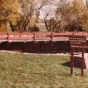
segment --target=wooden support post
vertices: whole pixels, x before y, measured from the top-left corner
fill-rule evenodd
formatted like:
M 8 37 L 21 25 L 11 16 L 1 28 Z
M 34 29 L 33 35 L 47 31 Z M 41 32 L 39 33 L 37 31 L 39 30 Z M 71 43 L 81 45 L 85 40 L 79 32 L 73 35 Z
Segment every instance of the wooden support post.
M 82 49 L 82 55 L 81 66 L 81 76 L 83 76 L 84 64 L 84 49 Z
M 36 38 L 35 33 L 32 33 L 34 34 L 34 47 L 35 45 L 35 36 Z
M 9 33 L 7 33 L 7 39 L 8 43 L 7 41 L 9 47 Z
M 21 37 L 22 33 L 23 32 L 19 32 L 19 37 Z
M 51 45 L 51 49 L 50 52 L 53 53 L 53 33 L 51 33 L 51 43 L 50 41 Z
M 72 48 L 71 53 L 71 74 L 73 74 L 73 70 L 74 64 L 74 48 Z
M 52 44 L 53 46 L 53 33 L 51 33 L 51 38 Z

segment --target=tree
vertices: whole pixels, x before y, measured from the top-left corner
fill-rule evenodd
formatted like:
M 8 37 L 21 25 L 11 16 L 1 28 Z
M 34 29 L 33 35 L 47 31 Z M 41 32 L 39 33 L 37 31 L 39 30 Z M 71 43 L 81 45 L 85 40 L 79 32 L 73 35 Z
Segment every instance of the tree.
M 37 24 L 39 17 L 40 13 L 40 9 L 44 6 L 47 0 L 24 0 L 26 1 L 22 0 L 21 1 L 21 3 L 23 15 L 21 16 L 23 16 L 22 20 L 23 18 L 23 22 L 22 29 L 23 27 L 22 31 L 32 31 L 30 30 L 34 28 L 33 27 L 37 26 Z
M 57 0 L 52 0 L 54 1 L 49 0 L 47 3 L 47 7 L 43 9 L 45 15 L 44 20 L 45 25 L 48 32 L 59 32 L 61 30 L 58 30 L 60 26 L 59 24 L 60 22 L 58 18 L 57 17 L 56 15 L 55 17 L 56 10 L 56 6 Z M 48 9 L 47 10 L 47 8 L 48 8 Z
M 60 0 L 59 3 L 57 10 L 57 15 L 59 16 L 61 23 L 61 25 L 60 25 L 63 29 L 65 31 L 82 31 L 85 19 L 83 16 L 84 15 L 86 11 L 86 7 L 82 0 L 74 0 L 69 2 L 68 0 L 67 1 L 65 0 Z
M 44 6 L 47 0 L 6 0 L 8 1 L 4 0 L 1 0 L 0 3 L 0 23 L 4 25 L 4 28 L 5 30 L 8 29 L 7 26 L 8 21 L 10 26 L 13 32 L 14 31 L 30 31 L 30 28 L 33 27 L 38 26 L 35 24 L 37 24 L 39 17 L 40 13 L 40 9 Z
M 20 4 L 19 4 L 18 0 L 6 0 L 8 1 L 4 0 L 1 0 L 1 4 L 0 9 L 1 7 L 0 12 L 0 18 L 2 18 L 2 22 L 1 23 L 5 25 L 5 28 L 3 28 L 7 30 L 7 22 L 9 22 L 9 24 L 14 25 L 18 24 L 17 23 L 18 20 L 19 22 L 20 16 L 18 10 L 20 8 Z M 11 25 L 11 27 L 12 27 L 12 26 Z

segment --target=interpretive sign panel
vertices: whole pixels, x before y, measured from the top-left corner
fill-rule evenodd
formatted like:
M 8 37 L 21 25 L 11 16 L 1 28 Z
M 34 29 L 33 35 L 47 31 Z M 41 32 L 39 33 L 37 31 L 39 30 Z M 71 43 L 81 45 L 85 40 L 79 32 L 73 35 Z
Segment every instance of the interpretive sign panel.
M 86 37 L 84 36 L 71 36 L 73 37 L 69 37 L 70 44 L 71 48 L 71 74 L 73 74 L 74 60 L 74 50 L 77 49 L 81 49 L 82 50 L 82 54 L 81 67 L 81 75 L 83 76 L 84 62 L 84 53 L 86 48 L 87 50 L 88 46 L 87 41 L 86 42 Z

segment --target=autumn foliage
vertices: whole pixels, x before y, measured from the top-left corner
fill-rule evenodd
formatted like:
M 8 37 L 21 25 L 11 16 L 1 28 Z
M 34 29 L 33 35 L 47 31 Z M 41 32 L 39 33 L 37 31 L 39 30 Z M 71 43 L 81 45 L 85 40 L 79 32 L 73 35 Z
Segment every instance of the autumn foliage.
M 45 12 L 43 13 L 44 17 L 42 19 L 46 27 L 46 30 L 50 32 L 56 32 L 73 31 L 88 31 L 88 0 L 84 0 L 86 1 L 84 3 L 83 0 L 53 0 L 54 1 L 50 0 L 0 0 L 0 31 L 8 31 L 6 32 L 13 31 L 27 31 L 31 32 L 35 31 L 39 31 L 39 28 L 37 26 L 39 18 L 41 11 Z M 43 9 L 47 7 L 47 5 L 50 5 L 56 8 L 54 10 L 51 8 Z M 50 13 L 52 11 L 54 12 L 54 16 L 52 17 Z M 35 27 L 38 30 L 34 30 Z

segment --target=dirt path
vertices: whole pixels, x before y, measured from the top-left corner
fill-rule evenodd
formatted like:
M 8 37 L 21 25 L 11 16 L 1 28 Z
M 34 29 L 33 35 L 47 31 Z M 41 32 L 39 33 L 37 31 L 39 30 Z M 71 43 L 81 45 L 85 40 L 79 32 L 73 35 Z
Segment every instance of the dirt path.
M 61 55 L 66 56 L 70 56 L 70 54 L 68 53 L 59 53 L 53 54 L 47 53 L 45 54 L 41 53 L 43 54 L 39 53 L 29 53 L 16 51 L 12 51 L 4 50 L 0 50 L 0 52 L 5 52 L 14 54 L 15 53 L 16 53 L 28 54 L 41 55 Z

